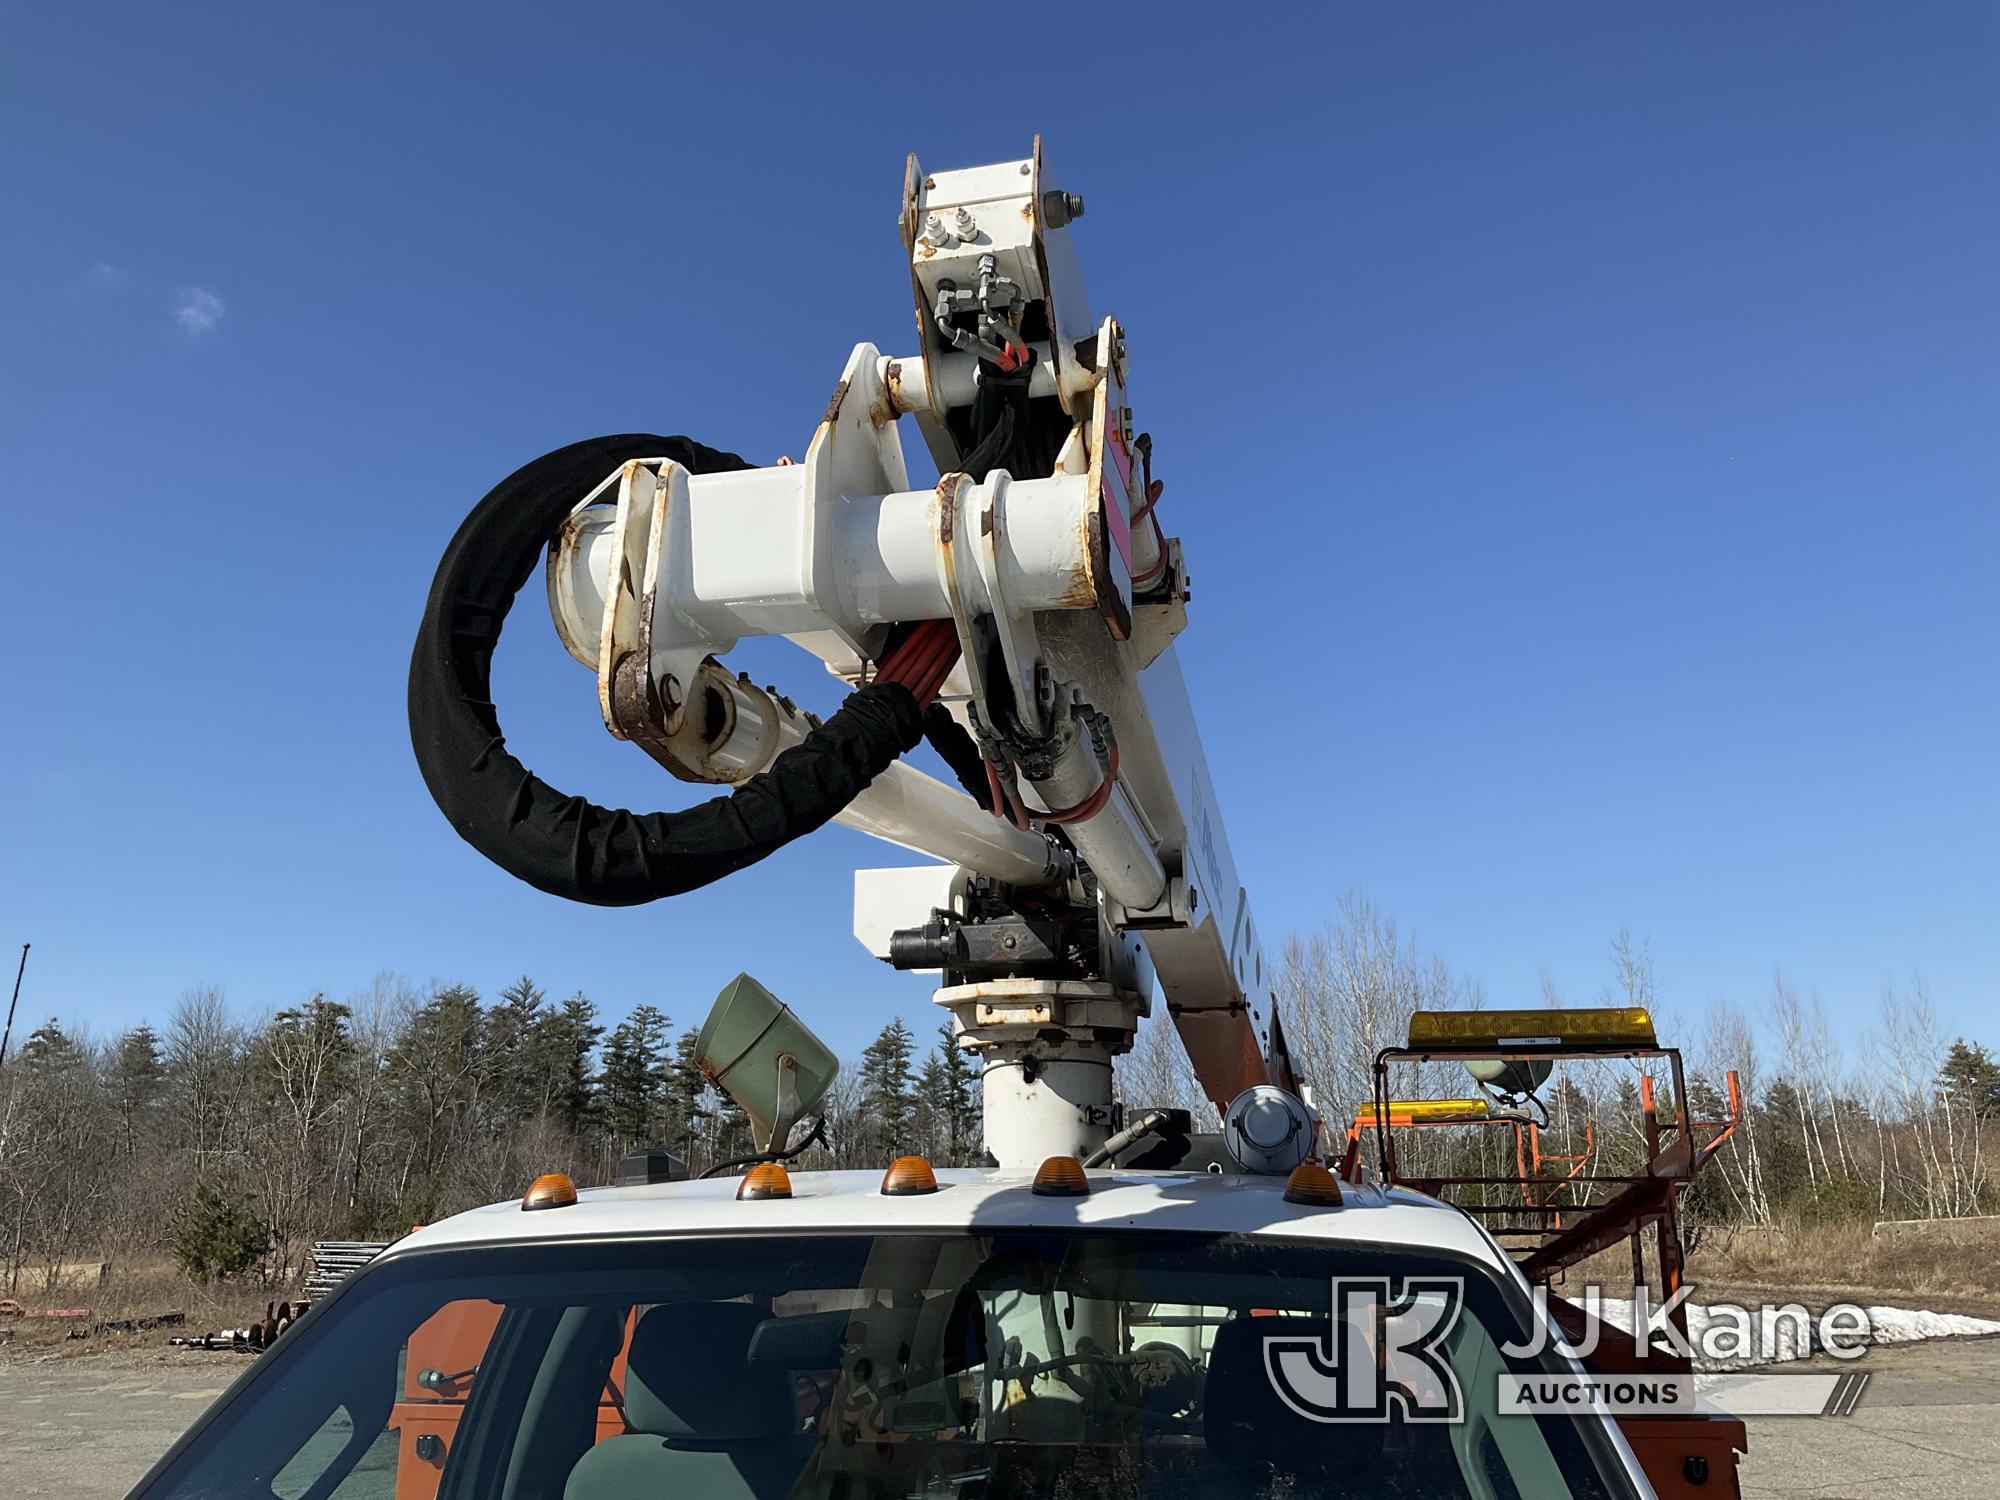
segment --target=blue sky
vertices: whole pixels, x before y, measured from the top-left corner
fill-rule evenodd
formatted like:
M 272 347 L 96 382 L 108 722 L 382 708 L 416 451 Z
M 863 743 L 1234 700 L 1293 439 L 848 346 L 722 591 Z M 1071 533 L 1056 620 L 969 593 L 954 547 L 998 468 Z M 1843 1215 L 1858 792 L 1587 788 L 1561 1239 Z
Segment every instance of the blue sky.
M 1776 966 L 1860 1028 L 1884 979 L 1923 970 L 1948 1026 L 1986 1032 L 2000 983 L 1996 658 L 2000 13 L 1984 5 L 1364 6 L 998 14 L 985 65 L 948 45 L 952 15 L 597 6 L 17 8 L 0 68 L 0 431 L 8 544 L 0 601 L 0 952 L 35 942 L 24 1009 L 114 1030 L 209 982 L 247 1011 L 361 987 L 380 969 L 497 987 L 515 975 L 696 1021 L 720 983 L 748 967 L 850 1049 L 895 1010 L 928 1027 L 926 986 L 880 969 L 849 938 L 849 869 L 897 856 L 833 829 L 706 893 L 630 912 L 573 907 L 513 883 L 450 834 L 415 773 L 401 705 L 409 645 L 438 553 L 467 508 L 522 460 L 600 431 L 680 431 L 763 458 L 800 450 L 854 341 L 905 349 L 913 320 L 894 222 L 904 152 L 944 167 L 1020 156 L 1040 130 L 1058 182 L 1088 199 L 1077 240 L 1094 303 L 1129 325 L 1135 398 L 1197 586 L 1183 655 L 1239 863 L 1268 934 L 1313 926 L 1346 888 L 1363 888 L 1500 1002 L 1599 987 L 1619 927 L 1648 942 L 1672 1003 L 1760 999 Z M 563 655 L 531 591 L 502 646 L 498 691 L 513 744 L 548 779 L 611 804 L 679 805 L 687 791 L 601 731 L 589 677 Z M 811 660 L 769 645 L 748 661 L 824 708 L 833 697 Z

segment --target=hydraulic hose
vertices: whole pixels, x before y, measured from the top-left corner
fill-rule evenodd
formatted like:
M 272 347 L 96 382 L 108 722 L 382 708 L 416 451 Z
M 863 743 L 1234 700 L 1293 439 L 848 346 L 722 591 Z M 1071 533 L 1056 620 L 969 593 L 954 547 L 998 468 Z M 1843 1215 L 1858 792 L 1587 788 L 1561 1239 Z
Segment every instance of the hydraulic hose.
M 581 497 L 628 460 L 666 456 L 697 474 L 750 468 L 743 459 L 684 438 L 624 433 L 580 442 L 533 460 L 496 486 L 465 519 L 441 558 L 415 643 L 409 681 L 409 717 L 416 758 L 431 795 L 459 835 L 495 863 L 540 890 L 595 905 L 635 905 L 693 890 L 754 863 L 839 814 L 868 783 L 923 737 L 925 720 L 917 699 L 903 684 L 876 682 L 854 691 L 835 714 L 761 772 L 728 793 L 680 812 L 637 813 L 604 807 L 548 786 L 507 750 L 490 689 L 492 656 L 508 611 L 548 542 Z
M 1115 1163 L 1117 1156 L 1142 1138 L 1169 1122 L 1172 1117 L 1169 1111 L 1156 1109 L 1143 1112 L 1131 1125 L 1113 1135 L 1083 1158 L 1082 1165 L 1087 1168 Z

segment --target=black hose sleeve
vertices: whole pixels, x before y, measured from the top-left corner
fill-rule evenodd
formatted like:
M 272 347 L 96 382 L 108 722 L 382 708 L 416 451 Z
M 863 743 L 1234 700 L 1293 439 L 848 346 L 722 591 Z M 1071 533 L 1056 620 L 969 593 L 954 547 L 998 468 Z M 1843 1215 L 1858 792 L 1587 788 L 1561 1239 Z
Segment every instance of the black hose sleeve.
M 508 752 L 490 691 L 491 658 L 513 599 L 534 570 L 544 547 L 579 499 L 627 460 L 668 457 L 699 473 L 751 468 L 742 458 L 679 437 L 627 434 L 587 440 L 535 459 L 496 486 L 463 522 L 440 561 L 413 652 L 409 683 L 409 717 L 416 758 L 432 797 L 461 836 L 503 869 L 546 892 L 599 905 L 634 905 L 697 888 L 751 864 L 828 821 L 922 735 L 922 714 L 911 692 L 897 684 L 871 684 L 854 692 L 832 717 L 741 787 L 681 812 L 641 814 L 606 808 L 549 787 Z
M 950 769 L 959 783 L 985 811 L 992 812 L 985 760 L 974 738 L 943 704 L 934 702 L 924 709 L 923 725 L 925 738 Z
M 1014 371 L 1003 370 L 997 363 L 982 359 L 979 364 L 980 379 L 975 395 L 971 420 L 976 445 L 961 458 L 961 469 L 974 480 L 983 483 L 994 469 L 1004 468 L 1013 474 L 1020 446 L 1027 433 L 1028 415 L 1027 410 L 1034 359 L 1032 354 Z

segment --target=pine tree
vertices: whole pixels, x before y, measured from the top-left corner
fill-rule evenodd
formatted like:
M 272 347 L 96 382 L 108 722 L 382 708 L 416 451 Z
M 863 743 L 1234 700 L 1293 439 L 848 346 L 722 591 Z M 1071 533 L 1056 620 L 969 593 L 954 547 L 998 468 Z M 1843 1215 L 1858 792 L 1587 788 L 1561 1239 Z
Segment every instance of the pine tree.
M 886 1025 L 863 1054 L 860 1071 L 864 1106 L 878 1134 L 876 1145 L 880 1151 L 893 1152 L 904 1145 L 913 1122 L 915 1095 L 911 1067 L 914 1036 L 899 1016 Z
M 918 1072 L 914 1094 L 914 1112 L 910 1144 L 921 1155 L 935 1164 L 946 1165 L 945 1144 L 948 1135 L 949 1087 L 944 1075 L 944 1062 L 934 1049 L 925 1058 Z
M 388 1057 L 398 1121 L 408 1143 L 398 1196 L 404 1218 L 433 1218 L 459 1144 L 474 1126 L 481 1093 L 489 1077 L 486 1022 L 476 990 L 455 984 L 435 991 L 427 1002 L 407 1015 Z
M 1728 1179 L 1721 1170 L 1698 1173 L 1680 1199 L 1680 1218 L 1685 1247 L 1690 1254 L 1698 1249 L 1709 1225 L 1728 1221 L 1736 1212 Z M 1691 1118 L 1698 1121 L 1720 1121 L 1728 1114 L 1726 1100 L 1713 1084 L 1698 1075 L 1688 1079 Z
M 2000 1065 L 1982 1044 L 1967 1042 L 1962 1036 L 1951 1044 L 1938 1075 L 1939 1088 L 1951 1108 L 1965 1110 L 1981 1121 L 2000 1118 Z
M 663 1103 L 664 1143 L 692 1165 L 694 1161 L 696 1143 L 702 1139 L 710 1112 L 708 1102 L 709 1086 L 697 1063 L 699 1031 L 690 1027 L 676 1039 L 673 1058 L 667 1069 L 667 1086 Z
M 198 1182 L 190 1198 L 177 1210 L 173 1227 L 173 1248 L 177 1264 L 189 1278 L 204 1282 L 241 1274 L 255 1267 L 270 1245 L 271 1231 L 256 1214 L 248 1197 L 229 1194 L 212 1183 Z
M 1632 1073 L 1619 1073 L 1613 1086 L 1609 1118 L 1600 1125 L 1598 1152 L 1603 1171 L 1609 1174 L 1630 1174 L 1644 1171 L 1646 1155 L 1640 1091 Z
M 140 1142 L 150 1134 L 150 1124 L 158 1112 L 165 1091 L 166 1073 L 159 1037 L 149 1025 L 142 1024 L 123 1034 L 113 1046 L 109 1079 L 114 1107 L 118 1116 L 122 1150 L 128 1158 L 137 1154 Z
M 81 1065 L 85 1061 L 83 1051 L 66 1032 L 55 1018 L 51 1017 L 32 1033 L 22 1047 L 21 1056 L 23 1062 L 30 1070 L 45 1073 L 66 1072 Z
M 953 1166 L 975 1165 L 981 1153 L 982 1141 L 983 1103 L 980 1093 L 980 1079 L 973 1055 L 958 1043 L 952 1025 L 946 1024 L 940 1028 L 940 1044 L 945 1060 L 945 1075 L 949 1090 L 950 1109 L 947 1118 L 947 1158 Z
M 1767 1190 L 1773 1202 L 1780 1204 L 1814 1185 L 1812 1165 L 1800 1119 L 1801 1112 L 1798 1089 L 1786 1078 L 1777 1078 L 1768 1085 L 1761 1103 L 1755 1106 L 1755 1122 L 1761 1149 L 1761 1166 Z
M 558 1008 L 541 1014 L 530 1045 L 546 1101 L 543 1112 L 562 1123 L 572 1135 L 583 1135 L 594 1123 L 598 1087 L 593 1068 L 593 1057 L 605 1030 L 598 1022 L 595 1003 L 579 990 Z
M 537 1032 L 546 1019 L 542 1006 L 547 994 L 526 974 L 500 991 L 498 1001 L 487 1014 L 488 1047 L 493 1057 L 495 1091 L 500 1108 L 513 1118 L 529 1118 L 549 1112 L 550 1102 L 544 1067 L 536 1046 Z
M 710 1163 L 749 1155 L 757 1149 L 748 1115 L 726 1091 L 715 1091 L 712 1106 L 713 1140 Z M 773 1142 L 773 1149 L 783 1149 L 787 1142 Z
M 668 1018 L 652 1005 L 640 1005 L 610 1033 L 605 1045 L 599 1087 L 607 1124 L 621 1150 L 650 1144 L 665 1112 Z
M 975 1073 L 967 1053 L 957 1045 L 953 1028 L 948 1022 L 939 1028 L 937 1045 L 926 1058 L 919 1075 L 916 1093 L 917 1129 L 925 1154 L 941 1165 L 958 1166 L 971 1165 L 978 1134 L 979 1106 L 973 1091 Z

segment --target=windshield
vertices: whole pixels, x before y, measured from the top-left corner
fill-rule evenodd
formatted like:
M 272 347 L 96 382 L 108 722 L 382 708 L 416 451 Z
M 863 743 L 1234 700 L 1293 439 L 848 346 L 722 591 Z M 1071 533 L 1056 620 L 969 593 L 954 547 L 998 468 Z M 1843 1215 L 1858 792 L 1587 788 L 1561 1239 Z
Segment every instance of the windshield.
M 1525 1334 L 1494 1283 L 1468 1262 L 1239 1236 L 1047 1232 L 670 1239 L 415 1253 L 382 1261 L 261 1360 L 253 1376 L 136 1491 L 151 1500 L 498 1500 L 1008 1500 L 1013 1497 L 1464 1496 L 1501 1500 L 1628 1493 L 1602 1479 L 1572 1418 L 1499 1414 L 1499 1374 L 1534 1367 L 1505 1359 L 1498 1347 Z M 1419 1300 L 1454 1302 L 1435 1342 L 1436 1374 L 1404 1382 L 1418 1407 L 1456 1383 L 1455 1416 L 1418 1422 L 1395 1400 L 1383 1416 L 1334 1418 L 1311 1404 L 1332 1369 L 1357 1390 L 1373 1385 L 1340 1365 L 1330 1289 L 1335 1278 L 1381 1277 L 1391 1263 L 1399 1277 L 1435 1277 Z M 1294 1378 L 1272 1350 L 1308 1348 Z M 1348 1358 L 1371 1377 L 1389 1366 Z

